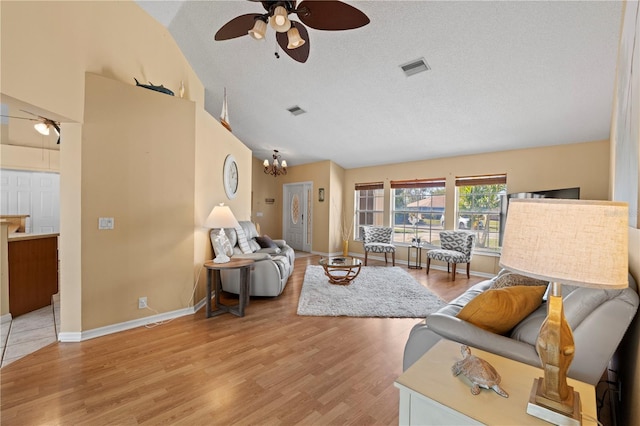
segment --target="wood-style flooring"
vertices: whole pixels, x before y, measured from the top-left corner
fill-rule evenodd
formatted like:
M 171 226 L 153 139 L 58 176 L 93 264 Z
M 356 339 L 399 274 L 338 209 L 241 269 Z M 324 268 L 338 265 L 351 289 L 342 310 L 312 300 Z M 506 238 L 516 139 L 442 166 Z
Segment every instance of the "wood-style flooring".
M 154 328 L 143 327 L 78 343 L 54 343 L 1 369 L 1 425 L 124 425 L 147 424 L 229 425 L 260 424 L 270 425 L 317 424 L 398 424 L 398 391 L 392 384 L 402 372 L 403 349 L 410 330 L 421 319 L 356 318 L 342 317 L 306 317 L 295 314 L 306 266 L 318 263 L 319 255 L 296 259 L 295 270 L 283 294 L 277 298 L 253 298 L 243 318 L 227 314 L 207 319 L 202 309 L 194 315 L 180 318 Z M 446 272 L 432 269 L 428 277 L 424 269 L 408 271 L 421 283 L 446 300 L 452 299 L 483 278 L 458 274 L 454 283 Z M 369 265 L 384 265 L 384 262 L 370 261 Z

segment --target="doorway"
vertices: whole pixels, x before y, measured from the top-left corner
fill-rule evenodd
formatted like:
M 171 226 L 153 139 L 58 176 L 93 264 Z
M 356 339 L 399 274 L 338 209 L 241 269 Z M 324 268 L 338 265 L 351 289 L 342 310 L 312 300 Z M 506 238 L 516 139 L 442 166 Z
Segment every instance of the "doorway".
M 302 183 L 283 184 L 283 236 L 289 245 L 296 250 L 311 252 L 312 244 L 312 238 L 313 182 L 302 182 Z

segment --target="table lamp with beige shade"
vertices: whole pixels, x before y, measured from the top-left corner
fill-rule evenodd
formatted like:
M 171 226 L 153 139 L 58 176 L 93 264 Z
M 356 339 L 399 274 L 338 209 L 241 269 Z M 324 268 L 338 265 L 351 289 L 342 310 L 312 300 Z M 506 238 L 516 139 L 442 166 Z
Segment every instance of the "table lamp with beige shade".
M 239 224 L 229 207 L 222 203 L 219 205 L 214 207 L 205 221 L 205 226 L 212 228 L 220 228 L 219 237 L 226 236 L 224 233 L 224 228 L 235 228 L 239 227 Z M 220 251 L 213 260 L 216 263 L 226 263 L 230 261 L 230 258 L 224 252 Z
M 547 303 L 547 316 L 540 329 L 536 345 L 545 376 L 535 380 L 527 408 L 527 413 L 558 425 L 581 425 L 580 401 L 579 396 L 567 383 L 567 372 L 573 358 L 575 349 L 572 331 L 564 316 L 561 289 L 561 284 L 599 289 L 620 289 L 628 286 L 628 207 L 626 203 L 602 201 L 545 199 L 513 199 L 509 203 L 500 263 L 501 267 L 523 275 L 551 282 Z

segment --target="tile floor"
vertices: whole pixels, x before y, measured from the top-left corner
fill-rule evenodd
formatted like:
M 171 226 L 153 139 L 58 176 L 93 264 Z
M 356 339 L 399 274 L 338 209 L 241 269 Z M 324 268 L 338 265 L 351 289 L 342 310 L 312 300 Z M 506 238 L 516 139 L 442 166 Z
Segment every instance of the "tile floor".
M 51 305 L 42 308 L 15 318 L 10 322 L 2 323 L 0 329 L 0 343 L 1 365 L 3 367 L 41 348 L 57 341 L 57 332 L 59 325 L 59 299 L 56 294 Z

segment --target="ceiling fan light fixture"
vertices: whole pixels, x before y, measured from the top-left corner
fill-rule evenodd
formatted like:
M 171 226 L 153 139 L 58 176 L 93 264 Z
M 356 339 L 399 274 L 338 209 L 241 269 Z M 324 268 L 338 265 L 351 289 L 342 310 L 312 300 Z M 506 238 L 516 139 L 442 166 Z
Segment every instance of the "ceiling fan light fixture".
M 287 32 L 288 39 L 288 43 L 287 48 L 290 49 L 294 49 L 299 47 L 305 44 L 306 42 L 305 40 L 301 38 L 299 31 L 296 27 L 291 27 Z
M 265 38 L 266 28 L 266 22 L 261 19 L 256 19 L 254 25 L 252 29 L 248 31 L 248 34 L 253 38 L 257 40 L 262 40 Z
M 35 130 L 39 132 L 41 134 L 45 136 L 48 136 L 49 134 L 49 127 L 46 123 L 41 121 L 41 122 L 36 123 L 34 126 Z
M 288 17 L 288 13 L 284 6 L 277 6 L 274 10 L 273 14 L 269 22 L 273 29 L 278 32 L 284 33 L 288 31 L 291 27 L 291 22 Z

